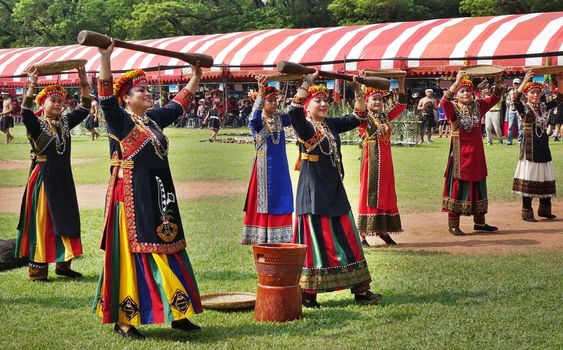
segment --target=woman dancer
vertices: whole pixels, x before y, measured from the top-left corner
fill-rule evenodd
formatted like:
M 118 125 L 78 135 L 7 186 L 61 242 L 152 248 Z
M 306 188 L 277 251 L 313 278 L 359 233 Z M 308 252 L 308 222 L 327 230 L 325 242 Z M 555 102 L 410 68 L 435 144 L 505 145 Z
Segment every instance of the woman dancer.
M 253 109 L 253 113 L 250 118 L 249 125 L 255 139 L 256 156 L 246 199 L 243 235 L 242 244 L 272 243 L 284 243 L 291 242 L 292 236 L 292 222 L 293 204 L 292 189 L 287 160 L 284 127 L 291 125 L 289 115 L 277 113 L 278 101 L 278 93 L 275 88 L 266 86 L 266 77 L 258 76 L 259 91 Z
M 406 99 L 404 77 L 398 79 L 399 85 L 399 101 L 387 114 L 383 109 L 384 97 L 388 95 L 388 91 L 370 88 L 364 90 L 368 114 L 368 120 L 359 126 L 359 131 L 362 138 L 362 162 L 360 180 L 360 201 L 358 211 L 358 227 L 364 246 L 366 245 L 365 236 L 378 235 L 387 245 L 397 245 L 389 234 L 402 232 L 402 227 L 396 197 L 393 165 L 390 140 L 391 134 L 391 127 L 390 122 L 401 115 L 406 108 Z
M 327 118 L 329 103 L 325 86 L 311 84 L 319 75 L 315 73 L 305 77 L 295 96 L 289 114 L 298 138 L 300 154 L 299 162 L 300 172 L 296 200 L 296 210 L 297 220 L 294 233 L 293 242 L 307 245 L 305 264 L 301 274 L 302 302 L 305 307 L 319 307 L 316 297 L 317 293 L 350 288 L 357 303 L 374 303 L 383 297 L 379 294 L 375 294 L 370 291 L 371 278 L 363 252 L 360 238 L 354 220 L 342 180 L 344 173 L 340 148 L 341 144 L 339 134 L 353 129 L 366 120 L 366 110 L 364 97 L 359 83 L 354 80 L 353 85 L 356 96 L 356 106 L 354 114 L 339 118 Z
M 70 162 L 71 144 L 70 130 L 81 122 L 87 117 L 91 102 L 86 74 L 84 68 L 79 68 L 78 73 L 81 84 L 81 101 L 77 108 L 62 117 L 66 92 L 63 87 L 56 85 L 47 86 L 37 94 L 35 101 L 39 108 L 36 116 L 33 112 L 33 96 L 38 78 L 37 69 L 28 71 L 28 88 L 23 97 L 22 106 L 22 116 L 32 148 L 31 155 L 32 162 L 26 189 L 22 201 L 16 244 L 16 257 L 29 257 L 29 278 L 34 281 L 48 281 L 48 263 L 56 263 L 55 274 L 71 278 L 78 278 L 83 275 L 70 269 L 73 258 L 82 255 L 82 248 L 80 236 L 80 219 L 76 194 Z
M 110 146 L 112 171 L 107 193 L 103 235 L 101 248 L 105 250 L 104 265 L 100 278 L 94 306 L 103 323 L 115 323 L 114 331 L 122 336 L 139 339 L 144 337 L 133 325 L 171 322 L 172 328 L 190 332 L 200 331 L 199 327 L 190 322 L 186 317 L 202 312 L 198 289 L 186 250 L 186 243 L 176 196 L 168 161 L 169 142 L 162 129 L 175 121 L 190 105 L 202 74 L 200 67 L 192 66 L 194 73 L 187 86 L 177 94 L 175 98 L 161 108 L 148 110 L 152 105 L 152 96 L 149 90 L 145 73 L 138 69 L 126 72 L 113 85 L 111 71 L 110 60 L 114 45 L 99 50 L 101 54 L 99 85 L 100 106 L 104 113 L 110 140 Z
M 515 173 L 512 192 L 522 196 L 522 219 L 529 222 L 536 222 L 532 207 L 532 201 L 534 197 L 539 198 L 538 216 L 553 220 L 556 216 L 552 214 L 551 199 L 556 193 L 555 171 L 552 162 L 551 152 L 549 146 L 549 137 L 546 132 L 549 114 L 550 110 L 554 108 L 562 108 L 563 98 L 563 73 L 559 73 L 556 77 L 558 85 L 558 93 L 556 98 L 547 103 L 540 102 L 542 85 L 530 81 L 534 74 L 531 70 L 526 72 L 524 79 L 518 89 L 513 95 L 514 106 L 522 120 L 523 126 L 523 142 L 520 148 L 520 156 Z M 526 103 L 522 102 L 521 98 L 522 92 L 526 97 Z

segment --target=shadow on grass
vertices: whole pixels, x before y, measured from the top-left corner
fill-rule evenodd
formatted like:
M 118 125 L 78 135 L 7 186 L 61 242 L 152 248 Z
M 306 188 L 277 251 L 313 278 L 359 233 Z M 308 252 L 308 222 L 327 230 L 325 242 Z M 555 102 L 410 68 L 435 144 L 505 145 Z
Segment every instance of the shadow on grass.
M 252 320 L 246 320 L 235 325 L 229 324 L 219 324 L 203 325 L 201 333 L 193 334 L 186 334 L 179 331 L 164 328 L 142 329 L 143 334 L 149 339 L 167 341 L 180 341 L 212 344 L 213 343 L 223 344 L 233 338 L 239 338 L 279 337 L 285 335 L 296 334 L 309 335 L 313 336 L 323 334 L 328 328 L 332 337 L 345 336 L 350 334 L 344 330 L 349 322 L 364 321 L 368 321 L 370 317 L 362 315 L 359 311 L 348 310 L 340 308 L 323 308 L 318 310 L 306 311 L 302 319 L 291 322 L 279 323 L 262 323 Z
M 246 272 L 234 271 L 223 270 L 219 271 L 197 271 L 197 279 L 200 281 L 255 281 L 257 284 L 257 276 L 256 272 Z
M 44 297 L 34 296 L 18 297 L 20 296 L 12 296 L 9 298 L 0 298 L 0 304 L 4 306 L 12 305 L 16 306 L 34 306 L 37 312 L 42 309 L 81 309 L 86 306 L 90 307 L 92 305 L 94 297 L 93 296 L 81 297 L 75 297 L 69 296 L 59 297 L 48 295 Z
M 491 233 L 489 232 L 475 232 L 467 233 L 467 236 L 494 236 L 502 235 L 525 234 L 563 234 L 563 229 L 518 229 L 504 230 L 500 229 L 499 231 Z

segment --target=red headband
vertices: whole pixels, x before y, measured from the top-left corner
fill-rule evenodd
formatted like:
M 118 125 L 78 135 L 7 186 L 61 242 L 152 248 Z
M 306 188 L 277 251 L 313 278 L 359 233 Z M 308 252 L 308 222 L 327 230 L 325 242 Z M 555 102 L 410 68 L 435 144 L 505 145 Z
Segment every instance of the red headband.
M 459 86 L 457 87 L 456 92 L 463 87 L 468 87 L 473 93 L 474 86 L 471 80 L 467 79 L 462 79 L 462 80 Z
M 119 102 L 122 103 L 124 97 L 128 90 L 133 87 L 144 86 L 148 86 L 148 81 L 146 78 L 146 74 L 143 70 L 139 69 L 135 69 L 127 72 L 122 75 L 114 85 L 114 94 L 118 99 Z
M 307 107 L 311 100 L 317 96 L 321 95 L 321 94 L 328 98 L 329 96 L 326 90 L 326 86 L 322 85 L 314 85 L 309 88 L 308 92 L 308 96 L 304 104 L 304 107 L 306 111 Z
M 532 89 L 537 89 L 541 91 L 542 89 L 542 85 L 538 83 L 534 82 L 528 82 L 524 87 L 523 91 L 525 95 L 526 94 Z
M 47 98 L 50 96 L 54 95 L 58 96 L 64 101 L 66 98 L 66 91 L 62 86 L 56 85 L 49 85 L 39 92 L 35 99 L 36 103 L 40 106 L 42 106 Z

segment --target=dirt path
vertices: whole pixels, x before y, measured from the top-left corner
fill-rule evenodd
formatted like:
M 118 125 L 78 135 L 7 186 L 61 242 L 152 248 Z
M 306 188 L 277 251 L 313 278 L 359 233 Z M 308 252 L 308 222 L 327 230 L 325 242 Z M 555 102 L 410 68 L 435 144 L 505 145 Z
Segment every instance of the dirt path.
M 487 223 L 499 227 L 499 231 L 495 233 L 473 232 L 472 217 L 462 217 L 460 227 L 467 235 L 461 237 L 450 235 L 447 230 L 447 214 L 438 212 L 428 213 L 416 213 L 401 215 L 404 232 L 393 237 L 399 245 L 395 247 L 383 248 L 382 241 L 378 238 L 374 238 L 377 248 L 405 250 L 435 251 L 462 254 L 470 254 L 538 250 L 563 250 L 563 200 L 553 199 L 553 213 L 559 217 L 551 221 L 542 219 L 535 223 L 531 223 L 521 220 L 520 214 L 521 202 L 490 203 Z M 534 200 L 534 206 L 537 214 L 537 200 Z
M 247 189 L 247 183 L 237 182 L 216 182 L 196 181 L 185 183 L 175 183 L 177 195 L 180 199 L 186 199 L 220 195 L 225 196 L 233 194 L 245 193 Z M 107 185 L 98 184 L 89 184 L 87 185 L 77 185 L 77 195 L 80 208 L 85 208 L 89 209 L 96 208 L 102 208 L 104 204 Z M 0 213 L 18 213 L 20 209 L 20 204 L 25 187 L 17 187 L 15 188 L 0 188 L 0 198 L 3 198 L 0 202 Z
M 563 250 L 563 199 L 553 199 L 553 212 L 559 217 L 554 220 L 540 220 L 536 223 L 523 222 L 520 217 L 520 202 L 491 202 L 487 219 L 488 223 L 499 227 L 499 233 L 487 233 L 473 232 L 472 218 L 462 216 L 461 227 L 468 236 L 456 237 L 447 232 L 447 215 L 440 212 L 401 214 L 404 232 L 393 237 L 399 244 L 395 247 L 384 246 L 379 238 L 374 237 L 372 241 L 378 249 L 434 251 L 461 254 L 470 254 L 538 250 Z M 182 199 L 199 198 L 208 196 L 225 195 L 245 193 L 247 189 L 247 183 L 239 182 L 199 182 L 175 183 L 178 197 Z M 103 208 L 106 185 L 78 185 L 77 191 L 80 208 Z M 20 203 L 24 187 L 16 188 L 0 188 L 0 213 L 19 213 Z M 537 209 L 537 199 L 533 206 Z

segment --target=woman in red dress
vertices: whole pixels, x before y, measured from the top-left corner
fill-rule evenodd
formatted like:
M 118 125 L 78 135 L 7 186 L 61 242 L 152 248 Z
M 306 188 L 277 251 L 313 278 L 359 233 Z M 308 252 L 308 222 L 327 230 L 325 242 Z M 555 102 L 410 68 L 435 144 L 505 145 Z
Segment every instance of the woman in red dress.
M 474 216 L 474 230 L 492 232 L 499 229 L 484 222 L 488 207 L 486 182 L 487 170 L 481 131 L 481 123 L 484 116 L 500 99 L 502 95 L 502 74 L 495 76 L 495 88 L 493 94 L 485 99 L 475 100 L 473 94 L 473 83 L 469 80 L 463 79 L 464 72 L 460 70 L 454 83 L 444 95 L 441 101 L 441 105 L 452 129 L 451 144 L 445 176 L 445 183 L 443 192 L 442 211 L 448 212 L 448 224 L 450 233 L 457 236 L 462 236 L 466 234 L 459 228 L 460 215 Z
M 391 131 L 390 122 L 401 115 L 406 108 L 406 97 L 403 77 L 399 82 L 399 102 L 388 112 L 383 111 L 384 97 L 388 95 L 388 91 L 371 88 L 365 89 L 365 98 L 368 111 L 368 120 L 358 127 L 362 142 L 362 161 L 360 179 L 360 199 L 358 213 L 358 228 L 364 245 L 368 245 L 364 237 L 377 235 L 389 245 L 397 245 L 389 234 L 402 232 L 401 222 L 396 199 L 394 175 L 390 141 Z

